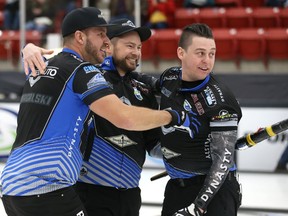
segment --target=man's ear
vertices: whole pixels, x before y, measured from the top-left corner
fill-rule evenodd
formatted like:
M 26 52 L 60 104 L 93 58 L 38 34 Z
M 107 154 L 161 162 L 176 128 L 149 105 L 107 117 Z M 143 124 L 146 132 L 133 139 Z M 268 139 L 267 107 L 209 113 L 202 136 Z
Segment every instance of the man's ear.
M 78 43 L 83 44 L 84 44 L 84 40 L 85 34 L 82 32 L 77 30 L 74 34 L 75 39 Z
M 177 55 L 180 60 L 182 60 L 184 55 L 185 51 L 182 47 L 178 47 L 177 50 Z

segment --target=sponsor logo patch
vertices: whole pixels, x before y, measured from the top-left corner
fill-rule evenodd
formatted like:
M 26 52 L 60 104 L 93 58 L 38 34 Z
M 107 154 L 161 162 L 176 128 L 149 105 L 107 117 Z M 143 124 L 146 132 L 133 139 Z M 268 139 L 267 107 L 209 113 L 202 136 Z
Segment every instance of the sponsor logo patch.
M 211 119 L 214 121 L 226 121 L 237 120 L 237 114 L 231 114 L 226 110 L 222 110 L 220 111 L 218 116 L 215 116 Z
M 207 105 L 208 106 L 212 107 L 216 105 L 217 103 L 215 96 L 213 92 L 208 85 L 205 90 L 204 88 L 204 98 Z
M 133 145 L 136 145 L 137 143 L 129 138 L 128 136 L 121 134 L 121 135 L 109 137 L 105 137 L 105 139 L 109 140 L 112 143 L 122 148 Z
M 169 159 L 180 156 L 182 154 L 173 151 L 165 147 L 162 147 L 161 149 L 163 156 L 167 159 Z
M 171 91 L 164 87 L 161 89 L 161 93 L 167 97 L 169 97 L 171 95 Z
M 101 83 L 106 82 L 106 81 L 103 76 L 103 75 L 99 73 L 97 74 L 90 80 L 89 81 L 87 84 L 87 88 L 90 89 L 94 87 L 99 85 L 99 83 Z
M 95 72 L 99 72 L 98 68 L 93 65 L 87 65 L 89 66 L 84 66 L 83 69 L 87 75 L 87 73 Z
M 133 87 L 134 91 L 134 94 L 136 98 L 140 101 L 144 100 L 143 99 L 143 98 L 140 91 L 135 87 Z

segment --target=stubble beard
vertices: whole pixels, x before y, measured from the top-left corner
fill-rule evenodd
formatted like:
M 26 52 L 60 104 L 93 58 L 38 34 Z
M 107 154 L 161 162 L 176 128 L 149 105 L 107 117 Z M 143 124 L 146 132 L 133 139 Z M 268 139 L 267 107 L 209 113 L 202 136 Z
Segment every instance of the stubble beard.
M 94 64 L 100 64 L 104 61 L 105 55 L 104 57 L 104 53 L 100 52 L 95 45 L 92 44 L 90 40 L 87 40 L 87 42 L 85 48 L 86 53 L 89 55 L 90 62 Z

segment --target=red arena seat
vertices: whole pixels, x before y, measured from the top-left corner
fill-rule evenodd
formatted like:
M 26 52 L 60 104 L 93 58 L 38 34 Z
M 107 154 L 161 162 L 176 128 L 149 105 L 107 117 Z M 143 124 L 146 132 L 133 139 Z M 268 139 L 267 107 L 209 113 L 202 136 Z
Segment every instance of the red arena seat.
M 9 54 L 10 55 L 8 51 L 9 51 L 11 46 L 11 42 L 7 40 L 7 31 L 1 31 L 0 29 L 0 58 L 1 60 L 5 60 L 9 58 Z
M 172 59 L 176 59 L 178 58 L 177 55 L 178 41 L 180 37 L 181 33 L 182 30 L 178 29 L 160 29 L 156 31 L 155 32 L 155 53 L 158 57 L 160 59 L 164 59 L 168 60 Z
M 280 22 L 282 27 L 288 28 L 288 7 L 284 8 L 281 8 L 280 11 L 279 15 L 280 17 Z
M 207 24 L 210 28 L 223 28 L 226 26 L 225 23 L 225 15 L 226 9 L 222 7 L 223 8 L 203 8 L 200 10 L 199 19 L 200 22 L 203 23 Z
M 190 24 L 199 22 L 199 14 L 200 10 L 196 8 L 197 9 L 185 8 L 177 8 L 175 14 L 175 28 L 182 28 L 186 26 L 186 25 L 190 25 Z
M 272 28 L 265 31 L 265 37 L 267 49 L 267 55 L 268 59 L 288 59 L 288 28 Z
M 17 63 L 19 59 L 20 55 L 20 31 L 4 30 L 5 31 L 0 31 L 0 47 L 1 51 L 0 58 L 10 60 L 12 60 L 13 63 Z M 37 45 L 41 46 L 42 35 L 40 32 L 36 31 L 26 31 L 26 43 L 27 43 L 31 42 Z
M 142 58 L 140 59 L 145 60 L 153 60 L 155 56 L 154 53 L 155 55 L 155 49 L 154 51 L 155 45 L 155 30 L 152 29 L 151 31 L 152 33 L 151 37 L 147 40 L 143 42 L 142 43 L 141 54 L 142 52 Z
M 254 27 L 263 28 L 271 28 L 280 27 L 280 21 L 279 8 L 275 7 L 260 7 L 258 8 L 254 8 L 253 11 L 252 15 L 253 19 L 253 23 Z
M 236 29 L 243 28 L 249 28 L 253 26 L 252 17 L 252 15 L 253 9 L 248 7 L 245 8 L 241 7 L 235 7 L 231 8 L 227 8 L 226 11 L 226 24 L 227 28 L 238 28 Z
M 176 8 L 182 8 L 184 4 L 184 0 L 175 0 L 175 4 Z
M 237 30 L 232 28 L 221 28 L 217 29 L 213 29 L 213 35 L 215 40 L 217 52 L 216 50 L 216 59 L 225 60 L 233 60 L 236 64 L 237 56 L 237 42 L 236 38 Z
M 238 45 L 238 51 L 239 59 L 248 60 L 262 60 L 266 67 L 265 53 L 266 49 L 264 37 L 264 29 L 258 28 L 250 28 L 248 29 L 239 29 L 237 32 L 236 37 Z

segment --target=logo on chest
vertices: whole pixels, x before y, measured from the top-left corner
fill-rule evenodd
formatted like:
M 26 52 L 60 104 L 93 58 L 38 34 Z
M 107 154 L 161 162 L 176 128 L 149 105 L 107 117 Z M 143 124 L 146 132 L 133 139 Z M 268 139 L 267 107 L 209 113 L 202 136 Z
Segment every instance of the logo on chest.
M 205 112 L 203 107 L 200 101 L 199 100 L 198 96 L 196 95 L 198 94 L 191 94 L 192 99 L 194 103 L 196 109 L 199 115 L 203 115 Z
M 204 94 L 203 96 L 205 101 L 207 105 L 208 106 L 212 107 L 216 105 L 217 103 L 215 95 L 209 86 L 208 86 L 204 89 L 203 94 Z
M 140 91 L 135 87 L 133 87 L 134 91 L 134 94 L 136 98 L 140 101 L 144 100 L 143 99 L 143 98 Z

